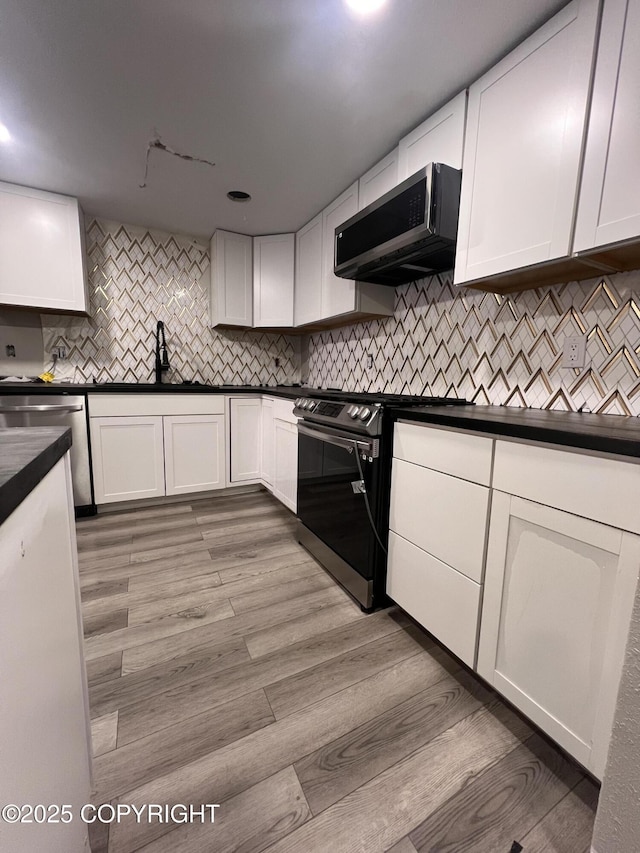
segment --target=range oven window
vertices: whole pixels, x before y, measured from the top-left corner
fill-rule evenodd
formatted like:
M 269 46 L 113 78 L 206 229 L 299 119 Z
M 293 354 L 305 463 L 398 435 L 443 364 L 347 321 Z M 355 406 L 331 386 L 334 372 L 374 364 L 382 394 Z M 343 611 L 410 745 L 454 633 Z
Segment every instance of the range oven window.
M 299 440 L 297 512 L 302 523 L 364 578 L 370 580 L 373 576 L 376 557 L 376 543 L 368 518 L 364 496 L 359 488 L 361 479 L 354 450 L 349 450 L 305 433 L 299 433 Z M 361 458 L 360 462 L 370 502 L 374 512 L 378 460 L 368 461 Z

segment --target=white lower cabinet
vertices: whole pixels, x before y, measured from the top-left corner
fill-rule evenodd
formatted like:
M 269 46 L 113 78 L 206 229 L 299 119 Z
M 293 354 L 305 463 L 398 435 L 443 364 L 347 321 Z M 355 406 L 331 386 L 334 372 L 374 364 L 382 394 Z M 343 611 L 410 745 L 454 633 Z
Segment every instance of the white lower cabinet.
M 264 485 L 271 490 L 273 489 L 275 453 L 274 410 L 274 402 L 273 398 L 262 397 L 261 422 L 262 451 L 261 458 L 261 478 Z
M 297 511 L 297 447 L 298 443 L 297 428 L 295 424 L 275 418 L 274 425 L 275 463 L 274 468 L 273 494 L 294 513 Z
M 224 398 L 206 395 L 156 394 L 89 394 L 90 432 L 95 497 L 97 505 L 109 503 L 192 493 L 224 488 L 226 484 L 225 465 L 225 427 Z
M 389 535 L 389 559 L 387 579 L 387 594 L 400 606 L 469 666 L 474 666 L 481 586 L 401 536 L 391 531 Z
M 225 420 L 224 415 L 175 415 L 163 418 L 164 440 L 164 458 L 166 489 L 166 495 L 178 495 L 225 488 Z
M 604 770 L 640 559 L 640 537 L 598 522 L 496 491 L 493 500 L 477 672 L 600 779 Z
M 394 450 L 390 507 L 390 531 L 387 588 L 388 595 L 469 666 L 474 667 L 475 662 L 490 490 L 488 486 L 493 448 L 493 440 L 461 432 L 398 422 L 394 430 Z
M 98 505 L 112 502 L 160 497 L 165 494 L 163 425 L 161 416 L 141 416 L 137 417 L 98 417 L 90 419 L 91 445 L 95 498 Z
M 258 482 L 261 477 L 261 461 L 262 431 L 261 427 L 262 413 L 261 397 L 255 396 L 243 398 L 231 398 L 229 403 L 230 413 L 230 483 L 247 482 Z

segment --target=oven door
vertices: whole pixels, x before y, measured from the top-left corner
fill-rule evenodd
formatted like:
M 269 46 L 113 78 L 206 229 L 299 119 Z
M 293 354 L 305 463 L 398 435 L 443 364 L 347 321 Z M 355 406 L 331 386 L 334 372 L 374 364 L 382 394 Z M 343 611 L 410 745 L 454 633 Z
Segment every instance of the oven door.
M 371 586 L 376 565 L 378 546 L 369 520 L 363 487 L 363 479 L 374 520 L 377 514 L 376 497 L 379 459 L 372 457 L 372 440 L 367 437 L 327 427 L 318 427 L 303 423 L 298 424 L 298 482 L 297 511 L 301 524 L 342 562 Z M 303 544 L 322 562 L 365 607 L 370 606 L 355 589 L 362 588 L 362 583 L 351 586 L 327 564 L 337 562 L 321 548 L 319 553 L 304 540 Z

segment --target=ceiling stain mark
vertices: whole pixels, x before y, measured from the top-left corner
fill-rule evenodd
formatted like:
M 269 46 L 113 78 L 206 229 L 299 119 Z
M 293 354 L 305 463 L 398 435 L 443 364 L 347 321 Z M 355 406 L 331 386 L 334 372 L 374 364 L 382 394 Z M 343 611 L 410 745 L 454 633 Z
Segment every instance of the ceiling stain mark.
M 199 157 L 178 151 L 169 146 L 161 140 L 160 136 L 156 134 L 147 144 L 145 160 L 145 167 L 143 181 L 139 186 L 141 188 L 146 188 L 148 175 L 150 155 L 153 150 L 158 150 L 187 161 L 201 163 L 212 167 L 216 166 L 215 162 Z

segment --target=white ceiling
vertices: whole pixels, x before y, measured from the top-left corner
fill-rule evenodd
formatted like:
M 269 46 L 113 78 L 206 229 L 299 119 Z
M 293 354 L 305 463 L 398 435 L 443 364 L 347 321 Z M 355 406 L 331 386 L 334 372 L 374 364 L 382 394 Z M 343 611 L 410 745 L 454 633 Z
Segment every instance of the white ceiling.
M 254 235 L 297 230 L 395 145 L 398 139 L 471 82 L 565 4 L 566 0 L 389 0 L 382 11 L 367 19 L 355 17 L 340 0 L 0 0 L 0 120 L 11 134 L 11 141 L 0 145 L 0 179 L 77 196 L 87 213 L 118 221 L 207 237 L 218 227 Z M 162 151 L 151 150 L 146 188 L 142 189 L 147 144 L 156 134 L 172 149 L 215 162 L 215 167 L 184 161 Z M 233 188 L 248 191 L 254 199 L 246 205 L 228 201 L 225 194 Z

